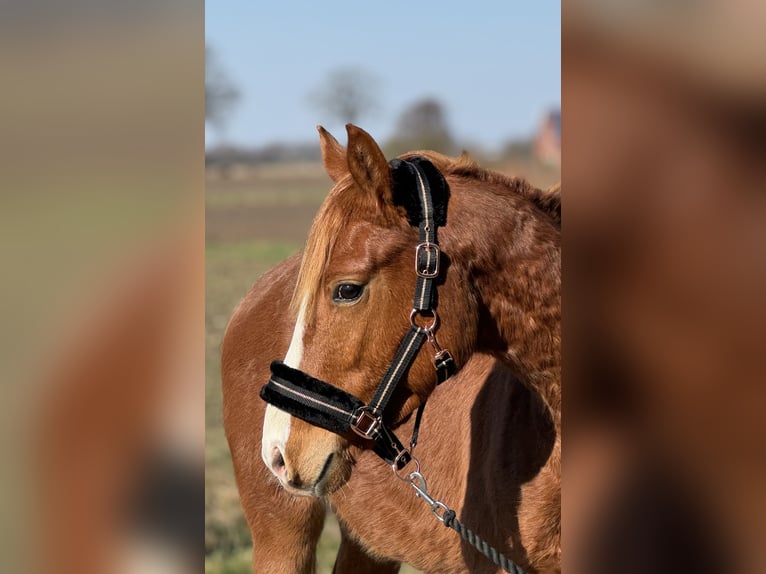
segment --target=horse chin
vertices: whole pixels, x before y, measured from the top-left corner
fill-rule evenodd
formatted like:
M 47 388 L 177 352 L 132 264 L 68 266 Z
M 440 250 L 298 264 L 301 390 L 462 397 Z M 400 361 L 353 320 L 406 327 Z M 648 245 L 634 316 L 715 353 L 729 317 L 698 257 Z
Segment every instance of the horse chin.
M 344 456 L 335 457 L 332 467 L 328 471 L 324 479 L 319 482 L 317 486 L 315 486 L 316 496 L 326 496 L 332 494 L 337 491 L 345 485 L 351 477 L 352 465 Z
M 301 488 L 295 488 L 291 486 L 280 481 L 280 484 L 285 491 L 289 494 L 294 496 L 311 497 L 319 497 L 322 495 L 315 492 L 314 488 L 305 489 Z
M 296 485 L 287 480 L 283 477 L 277 476 L 280 484 L 285 491 L 291 495 L 308 497 L 321 498 L 332 494 L 344 486 L 350 478 L 353 465 L 345 453 L 334 452 L 326 468 L 323 468 L 318 478 L 314 483 L 305 485 Z

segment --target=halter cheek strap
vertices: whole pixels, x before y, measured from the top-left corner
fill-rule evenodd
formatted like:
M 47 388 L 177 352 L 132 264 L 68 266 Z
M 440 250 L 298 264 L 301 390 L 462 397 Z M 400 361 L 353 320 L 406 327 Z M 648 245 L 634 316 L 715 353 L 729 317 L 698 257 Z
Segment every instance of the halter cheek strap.
M 408 214 L 409 221 L 419 227 L 419 242 L 415 249 L 415 269 L 417 280 L 410 320 L 410 328 L 402 340 L 394 357 L 368 405 L 347 392 L 278 361 L 271 363 L 271 379 L 261 389 L 260 397 L 280 409 L 311 424 L 332 432 L 343 435 L 350 431 L 363 438 L 374 442 L 374 451 L 390 464 L 402 469 L 410 460 L 410 455 L 397 438 L 383 422 L 384 410 L 402 378 L 408 371 L 425 341 L 429 341 L 435 353 L 433 361 L 438 383 L 442 382 L 455 373 L 455 364 L 450 354 L 438 345 L 435 335 L 439 320 L 436 310 L 436 282 L 441 272 L 441 254 L 438 246 L 437 227 L 446 223 L 447 188 L 443 176 L 427 159 L 417 157 L 407 161 L 394 160 L 390 163 L 395 197 L 399 196 Z M 417 322 L 418 316 L 430 324 L 422 326 Z M 409 189 L 409 193 L 401 195 L 405 186 Z

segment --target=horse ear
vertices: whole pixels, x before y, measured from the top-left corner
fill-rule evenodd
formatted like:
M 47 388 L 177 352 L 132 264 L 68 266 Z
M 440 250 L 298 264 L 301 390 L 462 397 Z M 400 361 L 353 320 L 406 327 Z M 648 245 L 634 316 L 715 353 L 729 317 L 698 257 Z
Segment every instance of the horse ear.
M 349 170 L 356 183 L 363 189 L 374 192 L 382 204 L 391 202 L 391 178 L 389 166 L 381 149 L 370 135 L 360 128 L 351 124 L 347 124 L 348 142 L 347 161 Z
M 320 136 L 320 144 L 324 168 L 334 183 L 336 183 L 346 175 L 348 174 L 348 168 L 346 158 L 346 153 L 342 145 L 322 126 L 318 124 L 317 129 Z

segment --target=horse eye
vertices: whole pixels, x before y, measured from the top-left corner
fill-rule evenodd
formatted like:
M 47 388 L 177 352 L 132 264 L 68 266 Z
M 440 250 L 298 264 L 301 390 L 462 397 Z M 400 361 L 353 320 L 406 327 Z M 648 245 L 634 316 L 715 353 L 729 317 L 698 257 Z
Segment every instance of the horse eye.
M 351 302 L 357 300 L 363 292 L 364 286 L 352 283 L 342 283 L 337 286 L 333 294 L 333 298 L 335 302 Z

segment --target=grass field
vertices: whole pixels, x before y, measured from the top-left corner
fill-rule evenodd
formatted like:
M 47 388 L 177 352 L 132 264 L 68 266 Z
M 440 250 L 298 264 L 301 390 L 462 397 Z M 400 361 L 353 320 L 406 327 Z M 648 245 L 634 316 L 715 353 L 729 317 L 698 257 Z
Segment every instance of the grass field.
M 206 573 L 211 574 L 243 574 L 252 572 L 250 535 L 240 508 L 229 455 L 222 427 L 220 377 L 220 348 L 223 332 L 236 305 L 259 276 L 270 267 L 301 248 L 314 215 L 330 187 L 331 183 L 319 164 L 274 164 L 260 167 L 247 173 L 234 173 L 228 180 L 208 174 L 206 197 L 206 510 L 205 542 L 206 548 Z M 340 536 L 334 517 L 328 517 L 318 552 L 318 574 L 331 573 Z M 498 167 L 507 173 L 525 175 L 538 186 L 546 187 L 558 180 L 558 172 L 541 166 L 518 163 L 508 163 Z M 417 570 L 404 566 L 401 574 L 414 574 Z

